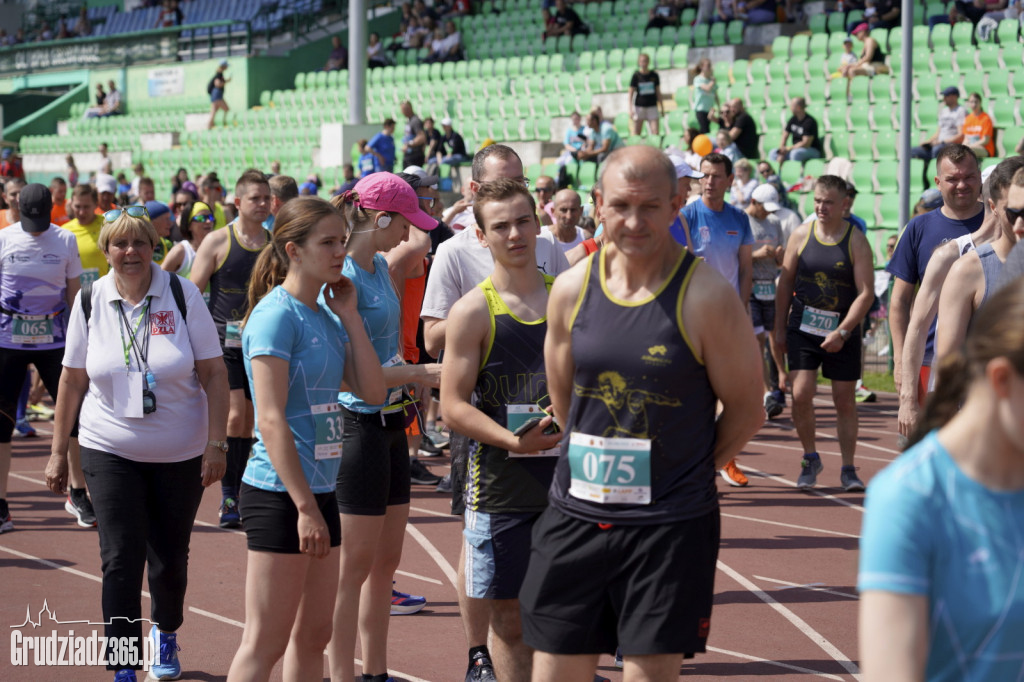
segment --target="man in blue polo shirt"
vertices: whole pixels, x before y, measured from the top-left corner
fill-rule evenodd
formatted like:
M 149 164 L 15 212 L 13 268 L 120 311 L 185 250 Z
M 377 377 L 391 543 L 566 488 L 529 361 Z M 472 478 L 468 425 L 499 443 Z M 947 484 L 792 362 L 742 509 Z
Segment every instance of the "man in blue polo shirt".
M 699 199 L 683 208 L 681 213 L 689 229 L 690 247 L 695 256 L 702 257 L 731 283 L 745 307 L 749 307 L 753 284 L 752 275 L 753 270 L 752 247 L 754 240 L 748 217 L 742 210 L 726 203 L 724 199 L 727 190 L 733 183 L 733 165 L 731 160 L 723 154 L 711 153 L 703 158 L 700 169 L 703 176 L 700 180 L 701 194 Z M 731 486 L 745 486 L 749 481 L 732 460 L 720 471 L 723 477 Z
M 383 121 L 383 127 L 382 132 L 378 133 L 372 137 L 367 145 L 368 150 L 377 158 L 383 170 L 389 172 L 393 171 L 396 156 L 395 145 L 393 135 L 396 127 L 396 123 L 393 118 L 388 118 Z

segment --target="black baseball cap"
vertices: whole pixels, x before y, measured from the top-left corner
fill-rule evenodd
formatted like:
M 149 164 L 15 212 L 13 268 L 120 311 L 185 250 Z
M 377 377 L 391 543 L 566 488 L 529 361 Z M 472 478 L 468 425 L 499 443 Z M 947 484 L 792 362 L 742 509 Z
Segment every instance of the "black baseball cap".
M 21 218 L 22 228 L 29 232 L 42 232 L 48 229 L 51 223 L 52 197 L 48 188 L 44 185 L 36 183 L 25 185 L 20 194 L 19 201 L 19 207 Z

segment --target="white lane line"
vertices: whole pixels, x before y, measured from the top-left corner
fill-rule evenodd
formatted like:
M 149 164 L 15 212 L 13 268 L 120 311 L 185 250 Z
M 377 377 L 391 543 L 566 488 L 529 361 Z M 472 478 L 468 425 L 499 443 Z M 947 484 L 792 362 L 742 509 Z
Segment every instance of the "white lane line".
M 863 506 L 852 503 L 836 496 L 821 492 L 817 489 L 808 489 L 802 491 L 816 495 L 842 505 L 862 512 L 866 511 Z M 739 465 L 740 469 L 746 472 L 751 473 L 757 476 L 782 483 L 791 487 L 797 487 L 796 482 L 780 477 L 769 474 L 745 465 Z
M 844 678 L 810 669 L 781 662 L 741 653 L 707 646 L 707 651 L 721 654 L 751 661 L 763 663 L 804 674 L 809 674 L 832 680 L 843 680 Z
M 454 515 L 450 513 L 440 512 L 420 507 L 410 506 L 410 511 L 413 511 L 428 515 L 437 516 L 457 520 L 461 520 L 461 517 Z
M 803 449 L 801 446 L 785 445 L 781 444 L 755 440 L 750 442 L 756 443 L 759 445 L 803 453 Z M 867 456 L 859 454 L 855 456 L 857 460 L 864 460 L 878 462 L 888 464 L 894 461 L 890 458 L 880 458 Z M 841 453 L 834 451 L 830 451 L 819 449 L 819 455 L 825 455 L 841 457 Z
M 741 574 L 719 560 L 717 564 L 718 568 L 724 572 L 785 618 L 834 660 L 838 663 L 850 674 L 859 680 L 860 672 L 858 666 L 850 660 L 834 645 L 802 619 L 794 613 Z
M 68 567 L 59 565 L 52 561 L 14 550 L 0 544 L 0 551 L 4 551 L 19 557 L 37 562 L 51 568 L 57 569 L 102 584 L 102 578 Z M 244 629 L 244 623 L 209 611 L 189 606 L 189 611 L 222 623 Z M 405 679 L 409 682 L 429 682 L 431 681 L 398 671 L 391 670 L 390 673 Z M 146 598 L 150 597 L 149 593 L 144 590 L 140 593 Z M 359 659 L 354 659 L 356 664 L 361 666 L 363 662 Z
M 859 539 L 859 535 L 799 525 L 740 515 L 722 512 L 720 512 L 720 516 L 741 520 L 767 524 L 798 530 L 831 535 L 855 539 Z
M 457 583 L 457 576 L 455 570 L 443 555 L 426 537 L 418 528 L 411 524 L 407 524 L 406 530 L 434 560 L 448 579 L 454 588 Z
M 824 583 L 802 584 L 798 584 L 787 581 L 779 580 L 755 575 L 754 578 L 764 581 L 783 585 L 777 590 L 794 589 L 806 589 L 812 591 L 825 593 L 855 600 L 859 599 L 858 595 L 828 589 L 823 587 Z
M 444 585 L 443 581 L 413 573 L 400 570 L 396 570 L 396 574 L 411 578 L 416 579 L 438 585 Z
M 245 537 L 244 531 L 239 529 L 221 528 L 218 524 L 214 524 L 196 519 L 193 524 L 195 525 L 212 528 L 226 533 L 233 534 L 243 537 Z
M 10 472 L 8 476 L 15 478 L 28 482 L 34 483 L 42 486 L 47 488 L 45 481 L 37 479 L 18 473 L 14 472 Z

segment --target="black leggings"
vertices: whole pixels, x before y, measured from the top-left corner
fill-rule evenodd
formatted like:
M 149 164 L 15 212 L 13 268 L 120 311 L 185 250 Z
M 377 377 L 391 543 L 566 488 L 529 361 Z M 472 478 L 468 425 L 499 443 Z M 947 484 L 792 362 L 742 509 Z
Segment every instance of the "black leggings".
M 44 350 L 15 349 L 3 348 L 0 351 L 0 443 L 10 443 L 15 423 L 17 404 L 29 365 L 35 366 L 45 387 L 55 402 L 61 373 L 64 348 Z M 77 437 L 77 422 L 70 436 Z
M 151 621 L 164 631 L 175 632 L 183 623 L 183 607 L 186 590 L 189 544 L 193 525 L 203 492 L 201 481 L 201 456 L 180 462 L 168 463 L 137 462 L 103 451 L 81 447 L 82 463 L 97 518 L 102 566 L 102 605 L 106 637 L 141 637 L 143 633 L 141 595 L 144 570 L 148 568 L 148 580 L 151 597 Z M 140 651 L 143 640 L 135 639 Z M 108 665 L 108 670 L 124 667 Z M 151 624 L 146 622 L 146 635 Z

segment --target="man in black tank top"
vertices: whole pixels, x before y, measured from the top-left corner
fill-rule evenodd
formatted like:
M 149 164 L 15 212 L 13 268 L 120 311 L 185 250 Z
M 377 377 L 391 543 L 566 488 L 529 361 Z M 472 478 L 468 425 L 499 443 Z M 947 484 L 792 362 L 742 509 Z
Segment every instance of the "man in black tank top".
M 239 213 L 238 219 L 223 229 L 216 230 L 207 236 L 197 251 L 190 275 L 190 280 L 203 290 L 210 284 L 210 309 L 219 333 L 228 372 L 230 390 L 226 448 L 227 468 L 222 484 L 221 527 L 239 527 L 240 519 L 237 507 L 238 489 L 252 443 L 253 413 L 249 383 L 245 373 L 241 350 L 241 322 L 246 315 L 249 278 L 259 254 L 269 241 L 270 234 L 262 225 L 270 214 L 271 193 L 267 178 L 258 169 L 249 169 L 240 176 L 235 188 L 235 204 Z
M 534 524 L 545 507 L 561 436 L 551 428 L 552 419 L 537 404 L 548 393 L 543 361 L 543 349 L 548 289 L 553 279 L 537 271 L 534 252 L 539 229 L 534 201 L 525 187 L 515 180 L 503 179 L 481 185 L 474 208 L 479 230 L 495 261 L 492 275 L 460 299 L 450 312 L 445 345 L 448 352 L 444 363 L 441 387 L 446 420 L 452 429 L 471 438 L 465 511 L 466 595 L 486 601 L 490 610 L 493 662 L 497 678 L 514 682 L 530 682 L 533 650 L 523 643 L 518 596 L 527 564 Z M 534 417 L 541 421 L 518 435 Z
M 833 175 L 823 175 L 815 182 L 814 199 L 816 219 L 797 228 L 787 244 L 776 294 L 776 345 L 773 350 L 780 372 L 780 387 L 791 379 L 793 395 L 792 416 L 804 453 L 797 485 L 801 488 L 813 488 L 823 467 L 815 445 L 816 422 L 813 403 L 819 366 L 825 378 L 830 379 L 842 460 L 840 481 L 847 492 L 864 491 L 864 485 L 857 476 L 854 461 L 858 427 L 855 388 L 861 372 L 861 324 L 873 301 L 873 258 L 870 246 L 863 234 L 843 217 L 850 201 L 845 180 Z M 782 372 L 788 355 L 788 375 Z
M 721 275 L 683 249 L 673 238 L 669 229 L 682 203 L 672 162 L 655 147 L 635 146 L 617 150 L 606 160 L 595 194 L 605 228 L 605 246 L 557 278 L 549 298 L 545 364 L 555 416 L 565 432 L 549 496 L 549 506 L 535 526 L 529 566 L 520 595 L 525 643 L 535 648 L 534 680 L 590 679 L 601 653 L 612 653 L 618 643 L 627 665 L 637 665 L 649 680 L 676 680 L 682 658 L 706 649 L 720 530 L 715 469 L 734 457 L 765 421 L 759 384 L 760 364 L 751 321 L 735 291 Z M 715 420 L 716 401 L 724 407 Z

